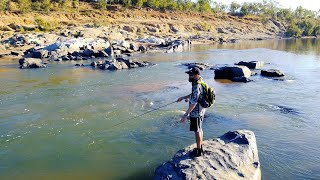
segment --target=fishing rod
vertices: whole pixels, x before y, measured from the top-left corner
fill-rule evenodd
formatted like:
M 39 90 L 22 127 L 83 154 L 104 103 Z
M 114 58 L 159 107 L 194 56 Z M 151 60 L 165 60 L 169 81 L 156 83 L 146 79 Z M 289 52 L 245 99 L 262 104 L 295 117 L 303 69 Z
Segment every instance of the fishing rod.
M 108 130 L 115 127 L 125 123 L 133 120 L 146 114 L 150 113 L 159 109 L 170 105 L 177 102 L 178 101 L 175 101 L 164 105 L 157 108 L 155 108 L 139 115 L 133 116 L 135 117 L 130 118 L 127 120 L 123 121 L 108 128 L 105 130 Z

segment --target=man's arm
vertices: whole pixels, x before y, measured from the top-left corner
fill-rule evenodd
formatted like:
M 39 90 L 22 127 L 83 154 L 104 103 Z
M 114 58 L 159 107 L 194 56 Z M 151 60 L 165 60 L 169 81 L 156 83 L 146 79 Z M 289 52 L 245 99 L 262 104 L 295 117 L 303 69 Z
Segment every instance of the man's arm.
M 179 102 L 185 99 L 189 99 L 191 95 L 190 93 L 189 95 L 183 96 L 179 98 L 178 99 L 176 102 Z
M 198 102 L 199 96 L 200 96 L 199 85 L 198 85 L 194 87 L 193 86 L 193 90 L 192 92 L 189 96 L 190 100 L 188 101 L 190 102 L 189 107 L 185 114 L 182 116 L 181 121 L 181 122 L 185 122 L 186 121 L 186 117 L 191 113 L 196 106 Z
M 191 111 L 196 107 L 197 103 L 195 104 L 190 104 L 188 110 L 186 112 L 182 117 L 180 121 L 180 122 L 184 123 L 185 122 L 188 115 L 188 113 L 189 115 Z

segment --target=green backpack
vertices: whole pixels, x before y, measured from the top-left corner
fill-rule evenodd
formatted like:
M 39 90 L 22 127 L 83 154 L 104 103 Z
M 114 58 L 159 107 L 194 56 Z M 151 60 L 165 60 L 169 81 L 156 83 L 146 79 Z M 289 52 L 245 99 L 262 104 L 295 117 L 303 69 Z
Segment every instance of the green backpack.
M 198 84 L 201 84 L 203 88 L 203 95 L 201 99 L 199 100 L 200 104 L 203 108 L 207 108 L 213 105 L 215 101 L 215 92 L 213 88 L 208 86 L 205 82 L 201 81 L 198 81 Z

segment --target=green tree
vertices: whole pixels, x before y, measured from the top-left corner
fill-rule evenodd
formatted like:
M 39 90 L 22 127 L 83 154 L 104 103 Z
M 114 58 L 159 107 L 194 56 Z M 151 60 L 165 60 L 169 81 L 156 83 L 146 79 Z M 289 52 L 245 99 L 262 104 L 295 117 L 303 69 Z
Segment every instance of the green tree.
M 281 20 L 291 21 L 293 17 L 292 11 L 289 9 L 279 9 L 279 11 L 277 13 L 277 18 Z
M 294 13 L 297 19 L 298 18 L 316 18 L 318 13 L 320 13 L 315 11 L 305 9 L 300 6 L 298 7 L 297 7 L 295 11 L 294 12 Z
M 236 14 L 239 9 L 240 9 L 241 5 L 235 2 L 232 2 L 230 5 L 230 10 L 231 14 Z
M 310 18 L 303 20 L 301 23 L 300 22 L 298 27 L 303 31 L 302 35 L 307 36 L 313 35 L 314 31 L 314 29 L 316 26 L 315 20 L 314 20 Z
M 188 12 L 193 10 L 194 3 L 190 0 L 185 0 L 183 5 L 183 9 L 186 11 L 188 11 Z
M 50 0 L 42 0 L 42 6 L 41 7 L 44 12 L 49 12 L 51 10 L 52 6 L 52 4 Z
M 167 3 L 168 4 L 167 8 L 173 10 L 178 10 L 178 3 L 174 0 L 168 0 Z
M 0 3 L 0 11 L 9 11 L 10 9 L 10 0 L 1 0 Z
M 77 9 L 79 8 L 79 0 L 73 0 L 72 3 L 72 8 Z
M 289 37 L 300 37 L 302 34 L 302 30 L 294 23 L 292 23 L 288 28 L 286 32 L 286 35 Z
M 318 26 L 314 28 L 314 30 L 313 35 L 318 36 L 320 35 L 320 25 L 318 25 Z
M 19 0 L 17 1 L 18 3 L 20 12 L 22 13 L 26 13 L 31 11 L 31 5 L 32 5 L 30 0 Z
M 227 6 L 221 3 L 213 2 L 212 12 L 213 11 L 215 13 L 221 12 L 222 13 L 226 11 L 227 7 Z
M 211 10 L 211 5 L 210 7 L 211 0 L 199 0 L 197 1 L 198 9 L 200 12 L 210 12 Z
M 105 0 L 98 0 L 97 3 L 97 8 L 100 9 L 106 9 L 107 3 L 107 1 Z
M 122 3 L 124 7 L 129 8 L 127 7 L 132 6 L 132 1 L 130 0 L 123 0 Z
M 141 8 L 144 4 L 146 1 L 147 0 L 138 0 L 134 1 L 134 3 L 136 7 Z
M 263 11 L 262 13 L 274 18 L 276 18 L 276 13 L 278 10 L 277 6 L 280 4 L 276 1 L 274 0 L 263 0 L 262 7 L 262 11 Z
M 240 11 L 241 14 L 245 16 L 246 15 L 250 14 L 250 8 L 249 3 L 246 2 L 242 4 Z
M 160 7 L 160 1 L 158 0 L 147 0 L 147 6 L 152 8 L 156 8 L 156 9 Z

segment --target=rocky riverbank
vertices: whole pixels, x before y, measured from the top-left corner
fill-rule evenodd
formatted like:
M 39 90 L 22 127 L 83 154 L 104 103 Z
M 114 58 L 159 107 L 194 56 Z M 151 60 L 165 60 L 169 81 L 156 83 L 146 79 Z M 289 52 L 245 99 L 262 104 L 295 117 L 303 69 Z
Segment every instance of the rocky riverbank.
M 63 46 L 67 46 L 68 48 L 74 44 L 79 47 L 79 45 L 87 45 L 93 42 L 96 44 L 112 45 L 115 55 L 126 55 L 138 52 L 150 52 L 161 51 L 169 53 L 183 50 L 183 46 L 179 46 L 182 42 L 187 40 L 193 43 L 235 43 L 242 40 L 253 40 L 274 39 L 282 36 L 287 26 L 279 22 L 268 21 L 263 23 L 258 19 L 233 16 L 228 15 L 174 12 L 164 11 L 158 11 L 150 9 L 132 9 L 128 10 L 120 7 L 115 7 L 107 11 L 93 11 L 89 13 L 67 13 L 52 12 L 49 14 L 31 13 L 27 14 L 16 14 L 12 13 L 0 14 L 1 18 L 0 27 L 0 57 L 10 56 L 9 58 L 18 59 L 26 55 L 25 50 L 29 49 L 28 54 L 33 50 L 39 50 L 44 49 L 50 52 L 55 48 Z M 84 53 L 91 56 L 84 56 L 87 58 L 92 56 L 97 57 L 101 56 L 105 57 L 107 53 L 102 53 L 101 48 L 98 50 L 94 49 L 85 51 Z M 84 55 L 77 59 L 71 52 L 64 57 L 61 56 L 55 59 L 62 59 L 78 60 L 83 59 Z M 48 53 L 40 54 L 36 55 L 46 59 L 52 54 Z M 40 29 L 46 29 L 46 26 L 52 32 L 36 32 Z
M 236 131 L 231 131 L 216 139 L 208 140 L 203 142 L 203 146 L 205 153 L 205 155 L 198 157 L 192 157 L 190 154 L 196 146 L 195 144 L 189 146 L 177 152 L 171 160 L 158 167 L 155 172 L 154 180 L 171 179 L 240 179 L 261 180 L 261 175 L 260 164 L 258 155 L 258 151 L 255 136 L 253 132 L 248 130 L 238 130 Z

